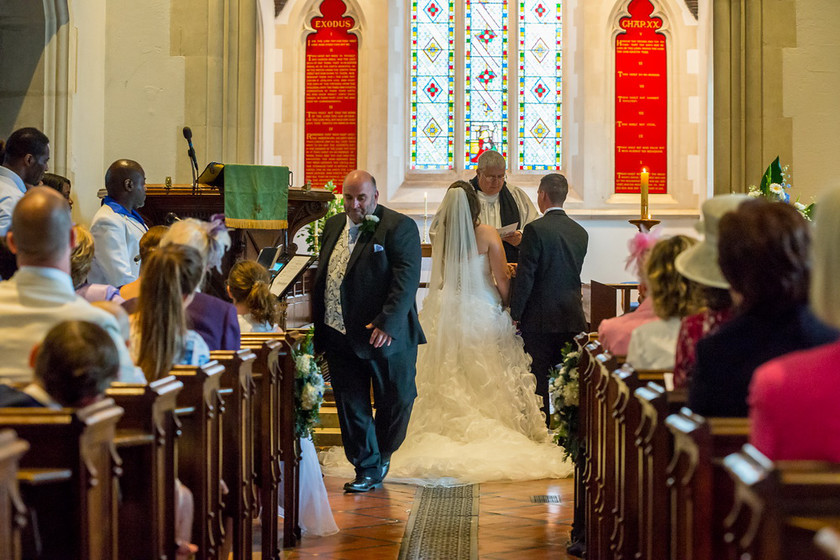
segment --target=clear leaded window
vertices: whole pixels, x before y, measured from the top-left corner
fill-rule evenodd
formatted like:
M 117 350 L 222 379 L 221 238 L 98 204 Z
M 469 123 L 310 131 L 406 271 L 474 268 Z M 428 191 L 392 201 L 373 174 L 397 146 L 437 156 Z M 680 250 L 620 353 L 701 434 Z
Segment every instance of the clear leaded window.
M 542 0 L 448 0 L 413 0 L 411 18 L 411 169 L 441 170 L 473 168 L 479 155 L 486 149 L 498 150 L 521 171 L 556 169 L 562 164 L 562 3 Z M 510 21 L 517 22 L 512 30 L 509 26 Z

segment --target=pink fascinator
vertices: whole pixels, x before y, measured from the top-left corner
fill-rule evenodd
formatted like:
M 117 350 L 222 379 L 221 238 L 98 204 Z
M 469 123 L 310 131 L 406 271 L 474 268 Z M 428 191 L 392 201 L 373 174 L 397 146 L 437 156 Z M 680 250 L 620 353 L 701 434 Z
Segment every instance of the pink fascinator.
M 626 260 L 625 269 L 638 278 L 641 276 L 645 260 L 650 249 L 656 244 L 660 237 L 657 229 L 653 231 L 636 233 L 628 242 L 629 255 Z

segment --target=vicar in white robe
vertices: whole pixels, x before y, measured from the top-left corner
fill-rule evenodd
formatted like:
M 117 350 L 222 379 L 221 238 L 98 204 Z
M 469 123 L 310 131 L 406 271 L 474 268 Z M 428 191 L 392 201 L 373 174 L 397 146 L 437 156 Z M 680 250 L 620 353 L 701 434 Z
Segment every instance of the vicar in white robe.
M 518 187 L 509 185 L 505 182 L 506 174 L 506 163 L 504 157 L 496 151 L 487 150 L 478 157 L 476 175 L 470 182 L 476 190 L 481 205 L 480 216 L 481 223 L 498 228 L 516 223 L 516 230 L 502 237 L 506 258 L 509 263 L 518 263 L 519 245 L 522 239 L 522 230 L 524 226 L 539 217 L 537 209 L 524 191 Z

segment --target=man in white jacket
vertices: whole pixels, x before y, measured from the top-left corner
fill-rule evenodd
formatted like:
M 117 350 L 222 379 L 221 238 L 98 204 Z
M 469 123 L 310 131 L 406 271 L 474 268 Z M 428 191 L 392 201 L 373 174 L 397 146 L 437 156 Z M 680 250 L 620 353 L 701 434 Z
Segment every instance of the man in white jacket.
M 108 168 L 105 179 L 107 195 L 93 219 L 90 230 L 94 240 L 95 255 L 88 278 L 91 283 L 109 284 L 118 288 L 137 279 L 140 267 L 139 256 L 139 241 L 148 229 L 137 210 L 145 203 L 145 172 L 138 162 L 122 159 L 116 161 Z
M 70 275 L 70 253 L 75 242 L 68 202 L 56 191 L 48 187 L 33 187 L 21 199 L 13 212 L 12 228 L 7 237 L 9 247 L 16 256 L 19 269 L 9 281 L 0 282 L 0 354 L 0 381 L 30 383 L 33 375 L 29 365 L 29 357 L 34 345 L 39 344 L 52 327 L 65 320 L 78 320 L 92 322 L 105 329 L 115 342 L 120 358 L 119 381 L 139 383 L 145 381 L 143 375 L 133 364 L 115 318 L 107 312 L 96 308 L 75 293 Z

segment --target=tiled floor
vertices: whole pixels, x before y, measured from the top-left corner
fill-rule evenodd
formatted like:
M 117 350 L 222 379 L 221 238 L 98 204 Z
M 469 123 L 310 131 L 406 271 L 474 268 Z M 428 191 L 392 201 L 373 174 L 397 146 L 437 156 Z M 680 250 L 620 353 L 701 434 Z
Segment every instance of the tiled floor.
M 571 479 L 510 483 L 488 483 L 480 485 L 480 506 L 478 539 L 479 557 L 483 560 L 543 559 L 565 560 L 573 557 L 565 555 L 565 544 L 568 540 L 572 515 L 573 483 Z M 304 538 L 298 547 L 283 551 L 283 559 L 329 558 L 339 560 L 396 560 L 399 554 L 400 544 L 411 509 L 415 490 L 414 486 L 386 483 L 382 488 L 366 494 L 344 494 L 342 490 L 344 479 L 327 477 L 325 481 L 336 522 L 341 529 L 338 534 L 320 538 Z M 536 495 L 560 495 L 561 504 L 531 503 L 530 497 Z

